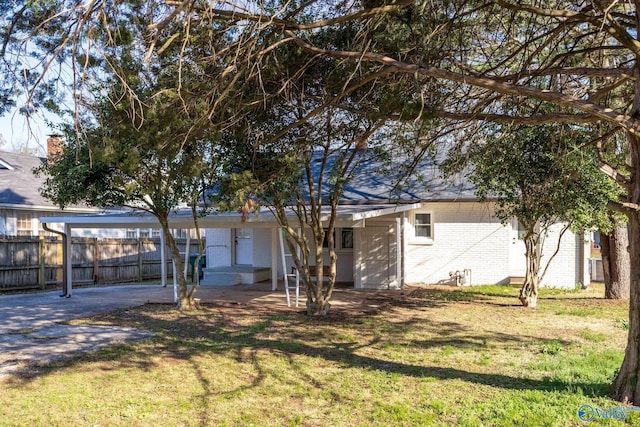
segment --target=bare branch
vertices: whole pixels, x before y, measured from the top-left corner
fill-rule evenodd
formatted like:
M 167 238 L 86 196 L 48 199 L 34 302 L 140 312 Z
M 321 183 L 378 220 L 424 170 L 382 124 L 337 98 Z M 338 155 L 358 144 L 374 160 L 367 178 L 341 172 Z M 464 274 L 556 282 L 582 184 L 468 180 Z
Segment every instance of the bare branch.
M 546 90 L 498 81 L 492 78 L 482 77 L 469 74 L 462 74 L 431 66 L 424 66 L 406 63 L 382 54 L 370 52 L 337 51 L 319 48 L 299 38 L 291 31 L 286 31 L 287 35 L 294 38 L 296 44 L 301 47 L 317 54 L 330 57 L 356 60 L 360 59 L 379 63 L 392 68 L 393 72 L 416 75 L 421 75 L 470 85 L 487 89 L 504 94 L 519 96 L 524 96 L 552 103 L 560 106 L 577 109 L 613 124 L 621 126 L 634 135 L 640 137 L 640 124 L 630 116 L 576 97 L 574 96 L 550 90 Z
M 626 215 L 632 214 L 636 214 L 640 213 L 640 205 L 636 203 L 627 202 L 609 201 L 607 205 L 608 208 Z
M 550 123 L 593 123 L 599 121 L 599 119 L 589 114 L 560 114 L 562 113 L 533 116 L 512 116 L 504 114 L 466 113 L 455 113 L 443 111 L 436 111 L 432 113 L 436 116 L 434 117 L 455 120 L 475 120 L 506 124 L 536 125 Z M 398 119 L 398 115 L 391 118 Z
M 345 15 L 330 19 L 322 20 L 304 24 L 299 23 L 289 20 L 279 19 L 274 16 L 268 15 L 247 13 L 236 10 L 212 9 L 201 6 L 194 6 L 194 9 L 206 12 L 215 18 L 237 21 L 245 20 L 253 22 L 273 24 L 279 27 L 290 30 L 305 30 L 321 28 L 355 20 L 381 15 L 394 11 L 403 9 L 412 4 L 414 0 L 399 0 L 393 4 L 368 9 L 364 9 L 352 14 Z M 170 6 L 182 7 L 185 2 L 168 0 L 166 4 Z

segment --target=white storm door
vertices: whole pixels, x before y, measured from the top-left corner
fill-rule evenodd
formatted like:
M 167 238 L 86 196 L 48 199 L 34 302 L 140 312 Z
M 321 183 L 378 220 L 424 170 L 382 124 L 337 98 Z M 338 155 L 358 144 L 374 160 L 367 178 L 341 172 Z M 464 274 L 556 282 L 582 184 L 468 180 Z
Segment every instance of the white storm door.
M 253 229 L 235 229 L 235 264 L 249 265 L 253 265 Z
M 526 250 L 523 238 L 524 229 L 517 219 L 511 219 L 511 238 L 510 261 L 510 276 L 525 276 L 526 268 L 526 255 L 525 257 Z

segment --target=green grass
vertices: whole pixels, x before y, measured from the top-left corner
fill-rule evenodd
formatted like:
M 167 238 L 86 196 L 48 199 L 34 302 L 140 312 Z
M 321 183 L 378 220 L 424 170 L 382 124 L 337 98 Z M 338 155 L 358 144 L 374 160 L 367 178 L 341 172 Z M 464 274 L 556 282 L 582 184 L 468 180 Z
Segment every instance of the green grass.
M 142 342 L 94 352 L 0 383 L 0 426 L 391 426 L 446 426 L 586 425 L 576 417 L 581 404 L 607 409 L 619 405 L 608 398 L 608 387 L 622 359 L 626 336 L 626 303 L 601 300 L 601 293 L 543 291 L 536 310 L 517 306 L 516 287 L 483 287 L 448 290 L 429 288 L 390 302 L 383 311 L 373 315 L 331 309 L 328 319 L 309 318 L 293 311 L 278 311 L 276 307 L 205 305 L 201 311 L 183 315 L 163 305 L 149 305 L 83 321 L 92 323 L 115 324 L 154 330 L 157 336 Z M 617 425 L 618 420 L 596 420 L 588 425 Z M 640 426 L 640 416 L 633 414 L 626 421 Z

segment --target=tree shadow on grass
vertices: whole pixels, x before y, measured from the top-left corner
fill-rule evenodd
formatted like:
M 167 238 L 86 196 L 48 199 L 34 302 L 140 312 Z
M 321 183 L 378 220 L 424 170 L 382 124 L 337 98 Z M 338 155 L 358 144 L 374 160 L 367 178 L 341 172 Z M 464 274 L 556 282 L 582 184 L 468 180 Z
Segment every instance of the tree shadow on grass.
M 103 319 L 155 332 L 156 336 L 141 344 L 116 346 L 112 348 L 78 356 L 45 369 L 40 375 L 66 369 L 74 369 L 85 361 L 107 361 L 115 365 L 110 369 L 133 368 L 148 371 L 169 360 L 190 363 L 202 387 L 201 404 L 206 407 L 210 395 L 222 393 L 213 390 L 206 373 L 196 360 L 202 357 L 224 356 L 252 365 L 255 373 L 237 390 L 222 392 L 232 396 L 235 392 L 258 387 L 270 373 L 266 373 L 256 352 L 263 351 L 289 360 L 289 366 L 296 368 L 304 380 L 318 387 L 323 385 L 305 372 L 304 366 L 298 366 L 297 356 L 311 357 L 335 363 L 344 368 L 354 368 L 418 378 L 441 380 L 456 380 L 510 390 L 536 390 L 548 392 L 564 392 L 578 388 L 592 395 L 606 395 L 608 384 L 588 381 L 568 382 L 557 380 L 540 380 L 494 373 L 477 372 L 459 368 L 406 363 L 361 354 L 363 349 L 369 348 L 368 352 L 382 343 L 379 335 L 352 342 L 332 341 L 331 331 L 316 330 L 318 322 L 303 315 L 291 312 L 272 315 L 256 315 L 248 320 L 239 311 L 235 315 L 213 309 L 194 316 L 173 313 L 165 318 L 158 316 L 148 306 L 140 309 L 106 315 Z M 459 334 L 466 330 L 463 325 L 452 322 L 432 326 L 446 333 L 433 339 L 418 340 L 408 343 L 421 348 L 444 346 L 485 349 L 475 336 Z M 493 333 L 489 340 L 518 344 L 541 343 L 537 337 L 525 337 L 501 333 Z M 10 384 L 18 386 L 30 381 L 35 375 L 11 379 Z M 394 333 L 384 335 L 384 342 L 394 342 Z M 202 417 L 206 418 L 208 408 L 203 408 Z M 336 400 L 349 397 L 335 395 Z M 291 335 L 291 329 L 299 329 Z M 357 330 L 358 324 L 350 325 Z

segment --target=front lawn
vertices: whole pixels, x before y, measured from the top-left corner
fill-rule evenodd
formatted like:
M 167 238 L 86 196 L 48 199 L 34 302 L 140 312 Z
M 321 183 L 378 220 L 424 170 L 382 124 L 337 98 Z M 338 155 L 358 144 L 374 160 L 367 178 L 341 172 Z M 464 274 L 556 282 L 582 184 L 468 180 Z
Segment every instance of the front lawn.
M 164 305 L 148 305 L 87 320 L 81 322 L 131 326 L 154 331 L 157 336 L 143 342 L 91 353 L 0 383 L 0 426 L 329 426 L 450 425 L 487 426 L 586 425 L 578 416 L 578 408 L 594 408 L 592 425 L 615 425 L 623 422 L 598 416 L 619 404 L 608 398 L 608 386 L 621 362 L 626 340 L 627 302 L 602 300 L 602 289 L 569 292 L 543 291 L 537 309 L 525 309 L 518 304 L 516 287 L 415 288 L 410 295 L 390 299 L 379 312 L 334 309 L 326 319 L 309 318 L 298 313 L 265 306 L 224 304 L 208 305 L 193 314 L 181 314 Z M 640 425 L 640 414 L 628 413 L 625 422 Z

